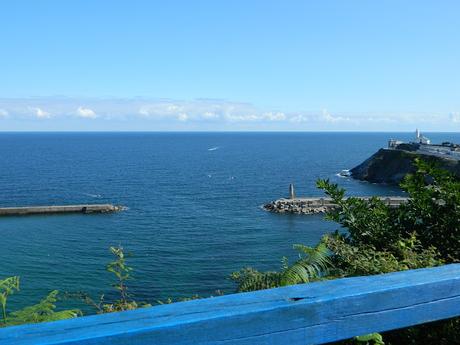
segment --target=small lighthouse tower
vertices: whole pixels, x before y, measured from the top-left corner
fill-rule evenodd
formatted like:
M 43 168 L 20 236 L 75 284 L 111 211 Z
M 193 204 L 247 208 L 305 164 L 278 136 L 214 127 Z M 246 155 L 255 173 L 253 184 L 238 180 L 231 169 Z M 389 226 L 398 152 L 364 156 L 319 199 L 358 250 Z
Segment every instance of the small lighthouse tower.
M 291 183 L 289 186 L 289 198 L 291 199 L 295 199 L 295 194 L 294 185 Z

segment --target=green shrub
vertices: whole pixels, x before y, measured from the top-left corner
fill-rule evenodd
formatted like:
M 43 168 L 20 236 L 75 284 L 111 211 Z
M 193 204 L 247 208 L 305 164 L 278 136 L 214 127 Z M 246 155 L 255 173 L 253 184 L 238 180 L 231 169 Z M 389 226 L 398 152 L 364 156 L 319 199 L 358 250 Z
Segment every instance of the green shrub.
M 15 276 L 0 280 L 0 303 L 2 310 L 2 320 L 3 322 L 0 327 L 5 326 L 18 325 L 28 323 L 36 323 L 60 320 L 77 317 L 77 316 L 81 315 L 81 311 L 77 309 L 69 310 L 55 311 L 56 306 L 55 305 L 59 292 L 55 290 L 51 292 L 37 304 L 9 313 L 7 311 L 7 304 L 8 296 L 18 291 L 20 286 L 19 277 Z
M 232 274 L 232 278 L 238 285 L 238 291 L 249 291 L 318 280 L 353 276 L 370 275 L 441 265 L 445 263 L 460 262 L 460 182 L 450 173 L 440 170 L 432 164 L 416 160 L 417 170 L 415 174 L 406 176 L 400 187 L 408 193 L 409 201 L 395 208 L 390 207 L 376 197 L 366 200 L 354 197 L 345 198 L 345 190 L 327 180 L 318 180 L 317 186 L 332 198 L 337 207 L 326 214 L 325 218 L 339 224 L 343 231 L 325 235 L 316 248 L 308 248 L 307 258 L 319 248 L 324 253 L 329 253 L 322 261 L 321 265 L 311 266 L 312 261 L 305 261 L 301 275 L 297 263 L 292 266 L 284 265 L 279 272 L 262 272 L 249 268 Z M 339 344 L 383 344 L 384 338 L 387 345 L 412 344 L 436 345 L 460 343 L 460 319 L 457 318 L 384 333 L 383 337 L 378 333 L 354 338 Z M 296 273 L 292 277 L 288 272 Z

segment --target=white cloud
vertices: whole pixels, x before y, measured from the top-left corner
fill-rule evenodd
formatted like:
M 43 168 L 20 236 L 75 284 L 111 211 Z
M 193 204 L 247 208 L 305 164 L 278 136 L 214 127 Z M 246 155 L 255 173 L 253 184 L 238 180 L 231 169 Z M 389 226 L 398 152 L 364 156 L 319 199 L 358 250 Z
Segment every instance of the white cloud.
M 52 117 L 51 113 L 48 112 L 38 107 L 29 107 L 30 111 L 32 111 L 37 118 L 42 119 L 48 119 Z
M 266 119 L 272 121 L 282 121 L 286 120 L 287 117 L 285 113 L 279 112 L 267 112 L 263 114 L 263 119 Z
M 188 113 L 179 113 L 177 117 L 179 121 L 187 121 L 189 118 L 190 117 L 186 114 Z
M 220 117 L 219 114 L 214 113 L 216 112 L 211 111 L 207 111 L 203 113 L 203 118 L 206 119 L 216 119 Z
M 359 113 L 345 112 L 330 112 L 326 109 L 309 111 L 304 110 L 290 111 L 258 107 L 248 103 L 210 99 L 183 100 L 134 98 L 130 99 L 112 99 L 52 97 L 48 98 L 18 98 L 14 99 L 0 98 L 0 114 L 3 129 L 8 121 L 30 120 L 32 114 L 35 119 L 57 119 L 64 127 L 66 118 L 96 119 L 91 125 L 100 128 L 111 128 L 111 123 L 123 122 L 123 126 L 134 124 L 139 128 L 162 130 L 162 129 L 199 130 L 321 130 L 386 130 L 390 131 L 411 130 L 416 127 L 431 130 L 452 130 L 452 126 L 460 126 L 460 112 L 444 113 L 415 112 L 363 112 Z M 44 122 L 42 126 L 47 126 L 49 122 Z
M 264 112 L 260 113 L 254 112 L 246 113 L 234 112 L 230 111 L 225 114 L 225 119 L 232 122 L 246 122 L 269 121 L 283 121 L 287 119 L 286 114 L 281 112 Z
M 85 108 L 81 106 L 78 108 L 76 112 L 77 116 L 84 118 L 88 118 L 92 119 L 97 118 L 97 114 L 93 110 L 89 108 Z
M 328 111 L 327 109 L 323 109 L 322 112 L 322 119 L 326 121 L 327 122 L 334 123 L 341 122 L 350 121 L 352 120 L 348 117 L 336 116 L 331 115 Z
M 244 114 L 239 115 L 230 113 L 226 113 L 228 114 L 225 114 L 225 119 L 231 122 L 237 122 L 256 121 L 260 119 L 260 118 L 258 115 L 254 114 Z
M 141 105 L 137 113 L 143 117 L 157 120 L 172 119 L 184 122 L 185 121 L 216 121 L 220 119 L 232 121 L 244 121 L 249 120 L 254 116 L 258 117 L 257 115 L 247 114 L 247 111 L 242 111 L 242 105 L 229 102 L 205 100 L 198 100 L 194 101 L 165 101 L 149 102 Z
M 456 123 L 460 123 L 460 112 L 453 112 L 449 114 L 449 117 L 452 122 Z
M 292 115 L 294 116 L 290 117 L 289 121 L 295 123 L 299 123 L 306 122 L 310 121 L 310 117 L 300 114 L 296 114 L 298 115 Z
M 141 116 L 154 119 L 171 118 L 181 121 L 187 121 L 189 118 L 189 116 L 185 110 L 184 106 L 168 102 L 163 102 L 145 104 L 139 108 L 138 112 Z

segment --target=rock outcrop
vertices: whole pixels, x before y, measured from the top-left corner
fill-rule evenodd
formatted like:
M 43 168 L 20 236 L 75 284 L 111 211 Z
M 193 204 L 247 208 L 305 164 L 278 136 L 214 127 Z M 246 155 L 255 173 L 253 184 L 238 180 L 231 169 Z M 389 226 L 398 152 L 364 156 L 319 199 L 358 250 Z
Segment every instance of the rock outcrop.
M 435 162 L 442 168 L 452 172 L 460 178 L 460 162 L 456 159 L 415 152 L 407 150 L 389 149 L 381 149 L 362 163 L 354 168 L 350 170 L 351 177 L 360 180 L 376 183 L 399 184 L 407 173 L 413 173 L 417 170 L 413 162 L 417 157 L 430 162 Z
M 312 204 L 310 201 L 298 199 L 279 199 L 264 205 L 263 208 L 268 211 L 276 213 L 282 213 L 305 214 L 315 214 L 324 213 L 333 207 L 332 205 L 325 205 L 324 202 L 322 206 L 316 203 Z

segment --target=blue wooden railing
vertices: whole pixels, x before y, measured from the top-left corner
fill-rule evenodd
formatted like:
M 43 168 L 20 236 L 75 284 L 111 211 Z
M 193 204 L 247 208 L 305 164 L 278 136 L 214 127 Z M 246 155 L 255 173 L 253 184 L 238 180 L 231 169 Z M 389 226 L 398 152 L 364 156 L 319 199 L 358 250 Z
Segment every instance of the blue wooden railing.
M 460 315 L 460 263 L 435 268 L 414 270 L 374 276 L 349 278 L 280 288 L 165 305 L 125 312 L 83 317 L 64 321 L 20 326 L 0 329 L 0 345 L 38 344 L 239 344 L 287 344 L 291 345 L 320 344 L 375 332 L 385 331 L 452 317 Z

